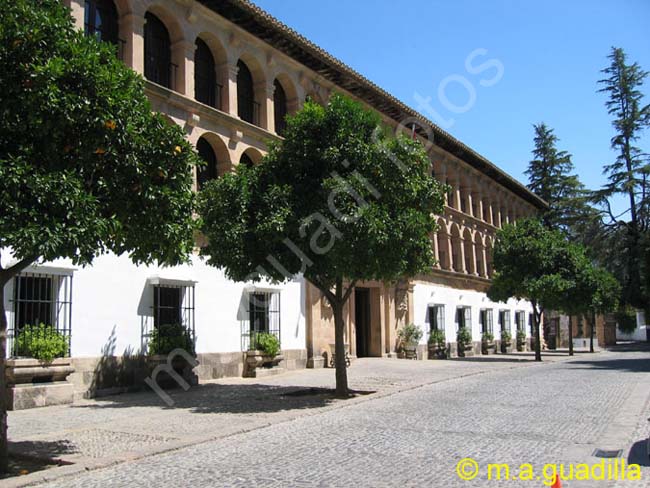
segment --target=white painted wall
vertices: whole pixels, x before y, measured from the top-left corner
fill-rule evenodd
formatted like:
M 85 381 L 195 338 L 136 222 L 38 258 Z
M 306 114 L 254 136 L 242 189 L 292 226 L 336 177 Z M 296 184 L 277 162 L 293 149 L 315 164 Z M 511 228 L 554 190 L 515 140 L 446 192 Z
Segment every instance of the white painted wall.
M 153 289 L 147 282 L 148 278 L 155 276 L 171 279 L 195 281 L 195 315 L 196 353 L 219 352 L 233 352 L 241 350 L 241 319 L 244 314 L 238 313 L 239 305 L 247 298 L 246 283 L 236 283 L 226 279 L 222 271 L 209 266 L 197 256 L 193 257 L 191 265 L 163 268 L 156 266 L 135 266 L 128 257 L 110 254 L 98 257 L 92 266 L 84 268 L 74 267 L 68 259 L 43 264 L 44 273 L 49 265 L 73 270 L 72 313 L 72 341 L 71 352 L 73 357 L 90 357 L 103 355 L 103 348 L 108 347 L 110 354 L 122 355 L 127 349 L 135 353 L 141 349 L 143 327 L 153 319 Z M 282 349 L 302 349 L 306 348 L 304 308 L 304 280 L 299 278 L 291 282 L 280 285 L 260 284 L 280 291 L 281 331 Z M 13 304 L 9 302 L 13 294 L 13 282 L 5 288 L 5 305 L 9 321 L 13 320 Z
M 497 302 L 492 302 L 485 293 L 471 290 L 461 290 L 439 285 L 418 284 L 414 285 L 414 323 L 420 327 L 424 333 L 420 344 L 426 344 L 430 330 L 427 314 L 428 305 L 444 304 L 445 308 L 445 334 L 447 342 L 456 342 L 456 334 L 455 313 L 458 306 L 471 306 L 471 325 L 473 341 L 481 341 L 481 327 L 479 321 L 479 310 L 484 309 L 493 309 L 493 327 L 495 339 L 500 340 L 500 328 L 498 322 L 498 310 L 511 310 L 511 332 L 513 340 L 516 336 L 515 311 L 526 311 L 526 335 L 530 338 L 530 331 L 528 325 L 528 314 L 533 312 L 531 304 L 525 300 L 510 299 L 507 303 Z

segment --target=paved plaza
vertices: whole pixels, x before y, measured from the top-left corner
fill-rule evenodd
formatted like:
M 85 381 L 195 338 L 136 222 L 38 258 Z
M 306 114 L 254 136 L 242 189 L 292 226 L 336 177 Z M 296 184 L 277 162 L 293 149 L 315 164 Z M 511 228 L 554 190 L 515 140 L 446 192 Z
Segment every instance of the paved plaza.
M 317 388 L 333 386 L 333 370 L 306 370 L 266 379 L 226 379 L 172 395 L 175 404 L 170 408 L 151 393 L 129 394 L 62 407 L 52 407 L 10 413 L 10 435 L 13 450 L 57 456 L 75 464 L 35 473 L 12 482 L 45 481 L 47 486 L 159 486 L 170 482 L 177 486 L 408 486 L 543 486 L 538 482 L 488 480 L 484 468 L 473 481 L 461 481 L 454 470 L 459 460 L 470 456 L 483 466 L 489 463 L 529 463 L 540 468 L 545 463 L 598 462 L 592 455 L 595 448 L 623 449 L 626 460 L 643 464 L 643 482 L 568 483 L 564 486 L 650 486 L 650 463 L 643 457 L 642 440 L 648 437 L 650 381 L 650 351 L 634 350 L 581 354 L 570 359 L 563 354 L 547 355 L 543 364 L 534 364 L 529 354 L 444 361 L 412 361 L 388 359 L 358 359 L 349 370 L 352 388 L 374 393 L 343 401 L 334 399 Z

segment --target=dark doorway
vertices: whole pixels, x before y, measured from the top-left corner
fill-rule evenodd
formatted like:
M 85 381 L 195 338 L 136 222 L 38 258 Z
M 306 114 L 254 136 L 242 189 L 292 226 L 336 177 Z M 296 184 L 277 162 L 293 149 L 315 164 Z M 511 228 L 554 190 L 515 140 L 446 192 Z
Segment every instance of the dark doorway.
M 355 321 L 356 343 L 356 349 L 357 357 L 368 357 L 370 354 L 370 343 L 371 339 L 370 330 L 370 314 L 371 310 L 370 301 L 370 290 L 366 288 L 355 288 Z

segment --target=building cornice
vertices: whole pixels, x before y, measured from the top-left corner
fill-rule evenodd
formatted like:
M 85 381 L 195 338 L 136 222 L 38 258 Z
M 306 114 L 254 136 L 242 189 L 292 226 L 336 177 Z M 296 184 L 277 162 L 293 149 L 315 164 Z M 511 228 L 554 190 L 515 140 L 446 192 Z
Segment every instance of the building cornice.
M 420 120 L 423 125 L 427 125 L 432 128 L 436 145 L 469 164 L 539 209 L 547 208 L 548 204 L 511 176 L 484 157 L 439 127 L 427 118 L 312 42 L 249 1 L 245 0 L 197 0 L 202 4 L 214 11 L 231 22 L 307 67 L 323 78 L 344 89 L 391 119 L 397 122 Z M 416 129 L 422 137 L 427 138 L 427 131 L 421 126 Z

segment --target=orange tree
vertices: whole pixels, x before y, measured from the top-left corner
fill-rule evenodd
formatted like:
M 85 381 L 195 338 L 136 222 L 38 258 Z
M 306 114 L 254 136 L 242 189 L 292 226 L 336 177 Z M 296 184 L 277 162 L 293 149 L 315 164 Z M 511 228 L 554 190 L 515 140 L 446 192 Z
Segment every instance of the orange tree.
M 289 119 L 283 140 L 273 145 L 261 164 L 253 168 L 239 167 L 237 171 L 209 183 L 199 196 L 198 207 L 208 244 L 202 251 L 210 264 L 224 268 L 228 277 L 237 281 L 256 280 L 265 277 L 273 281 L 284 281 L 301 274 L 320 291 L 332 307 L 335 327 L 336 395 L 349 395 L 345 363 L 343 308 L 358 281 L 367 280 L 391 281 L 429 271 L 434 262 L 430 237 L 436 228 L 434 215 L 442 212 L 445 187 L 430 176 L 430 162 L 422 144 L 405 137 L 391 137 L 379 127 L 378 116 L 344 96 L 334 95 L 326 107 L 308 101 L 302 110 Z
M 540 319 L 544 309 L 565 309 L 568 305 L 567 296 L 577 296 L 577 290 L 582 290 L 583 276 L 589 264 L 582 247 L 569 243 L 559 231 L 547 229 L 539 220 L 527 219 L 505 226 L 497 232 L 497 239 L 493 252 L 493 264 L 495 271 L 491 286 L 488 291 L 489 298 L 496 301 L 505 301 L 511 297 L 529 300 L 533 308 L 533 330 L 535 342 L 535 361 L 541 361 Z M 580 295 L 580 307 L 588 301 Z
M 193 245 L 193 212 L 192 171 L 197 158 L 180 128 L 170 125 L 159 115 L 153 114 L 145 94 L 142 78 L 117 60 L 113 48 L 75 31 L 69 11 L 57 0 L 0 0 L 0 156 L 0 252 L 6 258 L 0 261 L 0 290 L 25 267 L 37 261 L 67 258 L 80 265 L 90 264 L 94 257 L 104 252 L 127 253 L 135 263 L 159 262 L 173 265 L 185 260 Z M 0 373 L 0 472 L 7 469 L 5 377 Z M 4 371 L 7 324 L 3 302 L 0 298 L 0 371 Z

